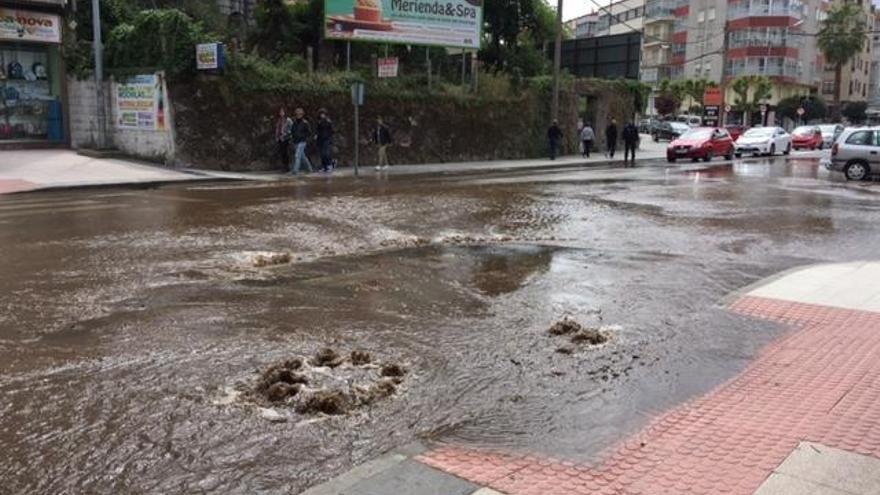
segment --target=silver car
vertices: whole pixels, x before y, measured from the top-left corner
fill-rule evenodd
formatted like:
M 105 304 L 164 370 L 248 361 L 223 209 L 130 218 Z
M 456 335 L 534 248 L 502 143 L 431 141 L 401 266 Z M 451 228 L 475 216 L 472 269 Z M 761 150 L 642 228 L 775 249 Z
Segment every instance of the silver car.
M 843 131 L 844 129 L 843 125 L 839 124 L 823 124 L 818 126 L 822 132 L 823 140 L 823 148 L 830 148 Z
M 867 178 L 873 173 L 880 173 L 880 127 L 863 127 L 861 128 L 848 128 L 843 131 L 831 148 L 831 159 L 824 164 L 829 170 L 842 171 L 848 180 L 863 180 Z

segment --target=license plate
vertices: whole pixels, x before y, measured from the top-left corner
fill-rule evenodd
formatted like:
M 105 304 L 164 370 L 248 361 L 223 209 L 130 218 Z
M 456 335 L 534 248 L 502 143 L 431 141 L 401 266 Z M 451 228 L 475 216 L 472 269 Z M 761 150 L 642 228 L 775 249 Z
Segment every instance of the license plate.
M 688 150 L 686 149 L 677 149 L 676 152 L 677 154 L 682 155 L 687 154 Z

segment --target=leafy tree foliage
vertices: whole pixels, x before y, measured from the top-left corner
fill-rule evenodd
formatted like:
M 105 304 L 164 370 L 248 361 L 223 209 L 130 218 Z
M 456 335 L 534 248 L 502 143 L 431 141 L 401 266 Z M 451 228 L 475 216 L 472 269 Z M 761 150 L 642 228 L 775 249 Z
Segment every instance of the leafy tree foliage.
M 863 101 L 859 101 L 857 102 L 851 102 L 845 105 L 842 110 L 842 115 L 848 119 L 851 123 L 860 124 L 864 122 L 867 117 L 866 113 L 867 103 Z
M 834 83 L 834 100 L 833 111 L 835 120 L 839 119 L 840 114 L 842 70 L 852 59 L 862 51 L 867 37 L 867 20 L 860 4 L 850 3 L 843 3 L 830 11 L 824 21 L 818 35 L 817 42 L 819 48 L 823 53 L 827 62 L 833 65 L 835 73 Z

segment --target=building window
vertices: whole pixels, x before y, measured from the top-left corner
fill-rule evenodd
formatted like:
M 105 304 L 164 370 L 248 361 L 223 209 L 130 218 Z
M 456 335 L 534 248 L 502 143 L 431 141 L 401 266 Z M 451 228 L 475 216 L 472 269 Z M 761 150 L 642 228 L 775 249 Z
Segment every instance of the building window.
M 822 93 L 828 95 L 829 95 L 834 93 L 834 82 L 832 81 L 824 81 L 822 85 Z
M 700 23 L 704 22 L 705 20 L 705 12 L 704 10 L 700 10 L 698 13 L 697 22 Z
M 852 95 L 853 93 L 853 81 L 850 81 L 849 84 L 849 95 Z
M 716 17 L 716 11 L 715 7 L 710 7 L 707 14 L 707 19 L 710 21 L 714 21 Z

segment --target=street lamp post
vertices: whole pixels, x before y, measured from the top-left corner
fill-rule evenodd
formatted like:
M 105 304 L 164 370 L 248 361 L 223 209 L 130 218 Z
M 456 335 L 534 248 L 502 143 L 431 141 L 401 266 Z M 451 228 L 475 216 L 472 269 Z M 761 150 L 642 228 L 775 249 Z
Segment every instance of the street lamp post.
M 561 50 L 563 22 L 563 0 L 557 0 L 557 30 L 554 48 L 554 61 L 553 84 L 553 91 L 551 115 L 553 120 L 558 120 L 559 103 L 560 81 Z
M 101 27 L 100 0 L 92 0 L 93 32 L 93 44 L 95 63 L 96 106 L 98 123 L 98 132 L 96 145 L 98 149 L 103 149 L 107 147 L 106 136 L 106 112 L 104 96 L 103 78 L 103 49 Z

